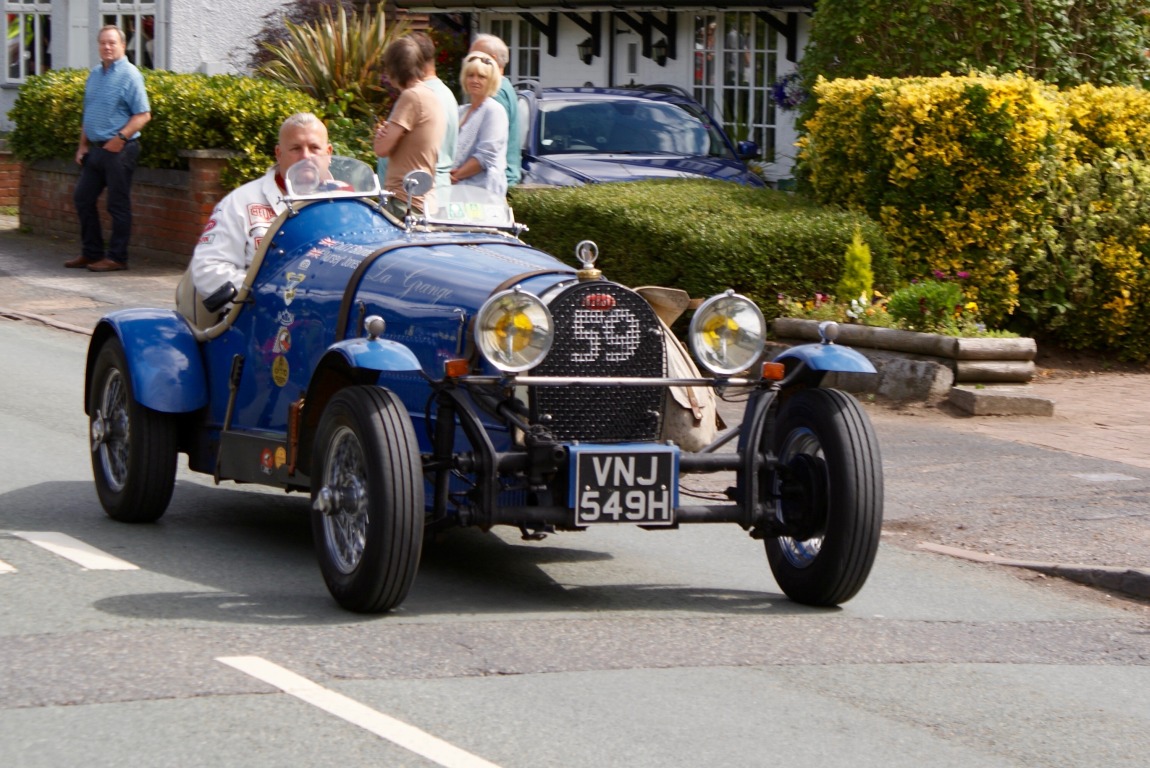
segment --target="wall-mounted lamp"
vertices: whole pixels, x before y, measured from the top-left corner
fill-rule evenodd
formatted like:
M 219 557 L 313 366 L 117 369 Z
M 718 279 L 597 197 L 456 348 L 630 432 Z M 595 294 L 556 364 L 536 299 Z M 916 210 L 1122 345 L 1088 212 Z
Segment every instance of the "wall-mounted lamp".
M 661 67 L 665 66 L 668 56 L 668 43 L 666 38 L 662 38 L 652 45 L 652 52 L 655 63 Z
M 589 37 L 582 42 L 578 44 L 577 49 L 580 60 L 586 65 L 590 65 L 593 57 L 593 40 Z

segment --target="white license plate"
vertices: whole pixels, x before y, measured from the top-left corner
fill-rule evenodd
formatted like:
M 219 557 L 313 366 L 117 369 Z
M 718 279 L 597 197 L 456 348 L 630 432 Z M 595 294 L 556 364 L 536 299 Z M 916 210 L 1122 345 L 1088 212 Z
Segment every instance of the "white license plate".
M 632 446 L 571 446 L 572 502 L 577 525 L 608 523 L 626 523 L 644 525 L 673 525 L 674 510 L 678 503 L 678 448 L 671 446 L 653 446 L 644 444 Z

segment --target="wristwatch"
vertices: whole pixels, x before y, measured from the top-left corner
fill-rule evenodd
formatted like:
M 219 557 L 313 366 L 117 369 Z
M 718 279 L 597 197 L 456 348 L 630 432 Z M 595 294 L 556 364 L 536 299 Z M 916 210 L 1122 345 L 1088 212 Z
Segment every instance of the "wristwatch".
M 124 135 L 122 131 L 118 131 L 116 134 L 116 138 L 118 138 L 122 141 L 126 143 L 129 141 L 128 137 Z

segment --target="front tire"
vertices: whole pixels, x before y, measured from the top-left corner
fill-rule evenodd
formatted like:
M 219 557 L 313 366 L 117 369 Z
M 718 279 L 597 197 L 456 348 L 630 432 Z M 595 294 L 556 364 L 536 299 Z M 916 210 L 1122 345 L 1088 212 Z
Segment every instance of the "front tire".
M 351 387 L 335 395 L 324 411 L 315 443 L 312 468 L 312 529 L 320 567 L 330 593 L 343 608 L 360 613 L 386 612 L 403 602 L 414 580 L 420 560 L 424 498 L 423 478 L 414 427 L 404 407 L 391 392 L 377 387 Z
M 774 435 L 774 451 L 781 465 L 771 481 L 779 517 L 790 534 L 766 540 L 766 552 L 774 578 L 787 596 L 799 603 L 816 606 L 833 606 L 847 601 L 863 587 L 873 564 L 880 538 L 883 512 L 883 481 L 879 444 L 869 419 L 856 398 L 837 390 L 813 388 L 797 392 L 783 405 Z
M 150 409 L 139 403 L 134 396 L 129 369 L 121 342 L 114 337 L 104 342 L 95 359 L 88 402 L 90 444 L 94 478 L 99 499 L 107 514 L 117 521 L 130 523 L 153 522 L 163 515 L 170 501 L 174 486 L 178 451 L 177 425 L 175 416 Z

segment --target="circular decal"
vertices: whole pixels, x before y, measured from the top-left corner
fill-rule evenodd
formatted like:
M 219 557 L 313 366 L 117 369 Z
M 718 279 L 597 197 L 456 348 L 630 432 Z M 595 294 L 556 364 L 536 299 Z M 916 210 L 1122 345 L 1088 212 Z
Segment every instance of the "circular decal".
M 273 380 L 276 385 L 282 387 L 288 382 L 289 366 L 285 357 L 281 356 L 277 356 L 273 362 L 272 368 Z

